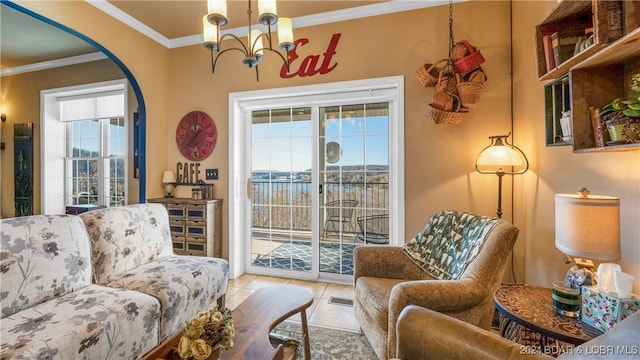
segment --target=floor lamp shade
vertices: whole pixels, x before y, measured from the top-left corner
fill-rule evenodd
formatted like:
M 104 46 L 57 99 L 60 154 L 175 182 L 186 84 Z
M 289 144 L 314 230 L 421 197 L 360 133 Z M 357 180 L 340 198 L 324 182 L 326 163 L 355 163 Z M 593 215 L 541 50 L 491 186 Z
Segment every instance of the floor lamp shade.
M 578 194 L 555 194 L 555 224 L 556 228 L 555 245 L 561 252 L 574 257 L 587 258 L 606 261 L 611 260 L 619 260 L 621 255 L 620 246 L 620 200 L 614 197 L 594 195 L 585 196 Z

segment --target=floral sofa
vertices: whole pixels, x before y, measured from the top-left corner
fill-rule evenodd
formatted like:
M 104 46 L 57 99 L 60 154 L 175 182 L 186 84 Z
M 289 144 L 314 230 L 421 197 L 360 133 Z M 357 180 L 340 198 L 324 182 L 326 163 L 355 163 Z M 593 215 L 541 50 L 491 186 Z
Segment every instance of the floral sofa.
M 81 216 L 59 215 L 39 215 L 0 220 L 0 359 L 139 359 L 168 337 L 179 331 L 186 321 L 218 299 L 223 299 L 227 287 L 228 263 L 222 259 L 173 255 L 166 211 L 160 204 L 141 204 L 89 212 Z

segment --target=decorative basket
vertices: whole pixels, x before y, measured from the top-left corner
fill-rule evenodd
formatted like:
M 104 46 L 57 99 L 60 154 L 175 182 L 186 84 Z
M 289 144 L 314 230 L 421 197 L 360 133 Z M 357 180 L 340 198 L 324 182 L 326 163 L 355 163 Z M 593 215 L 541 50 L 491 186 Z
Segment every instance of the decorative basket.
M 440 110 L 449 111 L 456 111 L 460 110 L 461 104 L 459 97 L 455 94 L 451 94 L 444 92 L 436 92 L 431 103 L 432 106 Z
M 416 71 L 416 75 L 421 84 L 425 87 L 431 87 L 436 85 L 438 81 L 438 77 L 442 66 L 439 66 L 443 63 L 447 64 L 447 59 L 442 59 L 433 64 L 424 64 L 421 68 Z
M 425 118 L 432 121 L 437 124 L 452 124 L 456 125 L 461 123 L 466 113 L 465 111 L 448 111 L 439 109 L 432 104 L 429 104 L 426 109 Z
M 452 66 L 446 66 L 440 70 L 437 83 L 435 84 L 435 88 L 436 92 L 444 92 L 452 94 L 456 94 L 457 90 L 456 87 L 457 83 L 457 79 L 454 72 Z
M 436 108 L 429 104 L 426 112 L 425 117 L 430 120 L 437 124 L 460 124 L 464 117 L 465 112 L 456 112 L 441 110 Z
M 471 109 L 475 109 L 479 100 L 480 94 L 483 89 L 484 89 L 484 85 L 482 84 L 467 81 L 465 82 L 457 82 L 457 88 L 458 96 L 460 100 L 462 106 Z
M 485 60 L 479 50 L 474 47 L 466 40 L 463 40 L 455 44 L 452 57 L 453 58 L 455 71 L 459 73 L 465 73 L 470 71 L 480 66 Z

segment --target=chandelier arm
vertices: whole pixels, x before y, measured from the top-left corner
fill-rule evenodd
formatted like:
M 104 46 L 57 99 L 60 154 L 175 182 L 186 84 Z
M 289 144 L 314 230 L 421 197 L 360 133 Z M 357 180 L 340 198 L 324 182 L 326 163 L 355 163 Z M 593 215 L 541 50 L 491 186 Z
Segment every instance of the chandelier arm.
M 215 60 L 213 60 L 212 65 L 212 73 L 215 73 L 215 69 L 218 61 L 222 54 L 226 53 L 226 52 L 234 50 L 237 51 L 241 52 L 246 56 L 247 56 L 247 52 L 242 49 L 238 48 L 229 48 L 218 52 L 219 53 L 215 56 Z
M 271 50 L 273 50 L 272 43 L 271 28 L 271 24 L 269 21 L 267 24 L 267 30 L 268 30 L 267 34 L 268 34 L 267 36 L 269 48 Z
M 244 52 L 245 56 L 248 56 L 249 52 L 249 50 L 242 40 L 238 37 L 235 35 L 230 33 L 226 33 L 220 37 L 219 44 L 221 44 L 217 47 L 220 49 L 223 47 L 221 45 L 223 40 L 225 40 L 225 38 L 230 38 L 235 40 L 241 45 L 243 50 L 242 50 L 238 48 L 229 48 L 232 49 L 236 49 L 240 50 Z M 224 50 L 219 52 L 220 54 L 225 51 L 230 49 L 226 49 Z

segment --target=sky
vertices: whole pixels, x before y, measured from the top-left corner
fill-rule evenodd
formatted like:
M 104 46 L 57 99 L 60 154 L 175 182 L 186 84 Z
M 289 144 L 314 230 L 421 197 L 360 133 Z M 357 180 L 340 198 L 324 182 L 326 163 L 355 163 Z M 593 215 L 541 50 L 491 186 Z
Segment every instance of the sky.
M 297 120 L 295 121 L 254 124 L 252 128 L 252 170 L 297 171 L 309 170 L 312 166 L 312 120 Z M 341 148 L 341 159 L 334 163 L 324 163 L 328 166 L 343 165 L 388 165 L 388 153 L 389 149 L 388 138 L 388 116 L 374 116 L 365 118 L 360 117 L 325 120 L 324 125 L 324 136 L 320 136 L 320 143 L 325 144 L 332 142 L 338 143 Z

